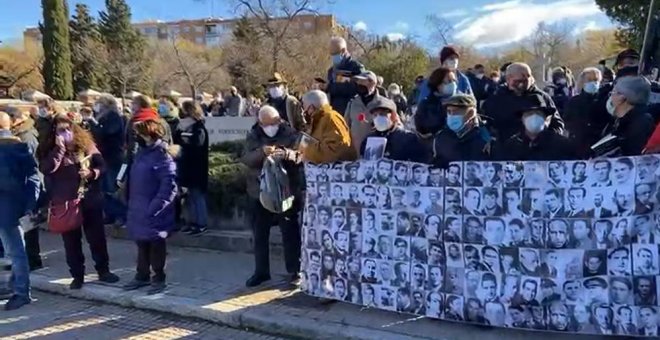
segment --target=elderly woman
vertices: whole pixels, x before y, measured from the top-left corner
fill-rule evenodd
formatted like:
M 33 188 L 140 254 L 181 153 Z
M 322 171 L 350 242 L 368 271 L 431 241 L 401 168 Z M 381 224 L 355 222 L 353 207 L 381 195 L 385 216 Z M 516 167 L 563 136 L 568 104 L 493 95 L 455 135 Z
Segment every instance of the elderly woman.
M 608 115 L 603 115 L 599 106 L 598 95 L 602 78 L 601 71 L 597 68 L 585 68 L 578 77 L 577 87 L 578 95 L 569 99 L 566 105 L 563 118 L 570 138 L 572 139 L 578 149 L 579 155 L 584 156 L 588 155 L 589 149 L 600 138 L 600 134 L 608 123 L 612 122 L 612 117 Z
M 607 127 L 605 131 L 606 135 L 611 134 L 617 137 L 618 156 L 640 155 L 653 131 L 654 127 L 654 120 L 647 111 L 647 104 L 649 100 L 651 86 L 649 82 L 646 78 L 639 76 L 618 79 L 616 84 L 606 105 L 608 113 L 614 117 L 615 121 Z

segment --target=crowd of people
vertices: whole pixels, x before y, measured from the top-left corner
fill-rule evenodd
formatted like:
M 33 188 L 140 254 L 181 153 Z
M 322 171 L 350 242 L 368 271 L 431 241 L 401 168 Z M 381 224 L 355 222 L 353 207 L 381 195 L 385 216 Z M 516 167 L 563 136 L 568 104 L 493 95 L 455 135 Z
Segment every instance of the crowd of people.
M 110 258 L 103 228 L 106 223 L 125 224 L 138 249 L 135 278 L 124 286 L 127 291 L 149 286 L 149 295 L 165 290 L 166 240 L 176 231 L 197 235 L 207 230 L 206 200 L 209 142 L 204 116 L 255 116 L 255 123 L 246 138 L 246 152 L 240 160 L 249 169 L 247 188 L 251 201 L 250 222 L 254 235 L 255 271 L 245 284 L 252 287 L 270 279 L 268 247 L 270 226 L 276 222 L 282 229 L 286 267 L 292 282 L 299 278 L 301 248 L 300 221 L 306 187 L 303 164 L 354 161 L 373 151 L 367 144 L 371 137 L 387 140 L 381 156 L 396 161 L 413 161 L 447 169 L 452 161 L 525 161 L 584 160 L 602 156 L 629 156 L 660 151 L 660 130 L 653 130 L 659 118 L 656 106 L 649 104 L 652 86 L 658 86 L 639 74 L 640 55 L 628 49 L 617 56 L 613 72 L 602 65 L 583 70 L 575 80 L 569 68 L 557 67 L 548 86 L 537 83 L 529 66 L 519 62 L 506 63 L 502 69 L 488 73 L 481 64 L 461 72 L 459 51 L 449 45 L 441 49 L 440 64 L 428 77 L 419 76 L 407 99 L 396 82 L 384 87 L 382 78 L 367 69 L 349 53 L 345 40 L 336 36 L 329 42 L 331 64 L 326 79 L 317 79 L 311 89 L 299 98 L 289 93 L 286 79 L 277 72 L 263 84 L 268 96 L 262 105 L 256 98 L 243 99 L 236 87 L 208 102 L 202 98 L 180 104 L 174 98 L 163 96 L 155 103 L 144 94 L 133 98 L 127 118 L 114 96 L 102 96 L 76 113 L 63 112 L 52 100 L 39 100 L 37 111 L 30 114 L 11 107 L 0 113 L 0 229 L 5 255 L 13 260 L 11 289 L 3 290 L 0 295 L 12 296 L 4 308 L 15 309 L 30 302 L 29 271 L 42 267 L 37 230 L 26 231 L 24 247 L 18 226 L 26 216 L 36 221 L 47 210 L 49 224 L 65 215 L 78 220 L 61 233 L 72 279 L 70 289 L 79 289 L 84 285 L 85 263 L 82 248 L 83 234 L 89 244 L 99 281 L 114 283 L 120 279 L 110 271 Z M 281 214 L 272 211 L 260 200 L 260 181 L 265 159 L 279 160 L 287 170 L 294 196 L 294 207 Z M 188 217 L 180 231 L 183 210 Z M 605 137 L 607 144 L 593 147 Z

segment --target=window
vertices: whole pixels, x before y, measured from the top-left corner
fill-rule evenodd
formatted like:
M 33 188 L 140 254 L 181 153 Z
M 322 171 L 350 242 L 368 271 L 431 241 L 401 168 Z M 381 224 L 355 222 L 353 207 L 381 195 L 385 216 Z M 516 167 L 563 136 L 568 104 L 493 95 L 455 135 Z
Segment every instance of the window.
M 209 34 L 217 34 L 217 29 L 216 25 L 207 25 L 206 28 L 206 33 Z

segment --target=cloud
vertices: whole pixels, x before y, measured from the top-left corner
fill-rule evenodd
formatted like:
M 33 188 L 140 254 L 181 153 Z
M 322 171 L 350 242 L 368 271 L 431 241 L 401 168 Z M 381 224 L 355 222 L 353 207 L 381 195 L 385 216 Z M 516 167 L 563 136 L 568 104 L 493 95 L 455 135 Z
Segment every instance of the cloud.
M 409 30 L 409 24 L 405 22 L 399 21 L 397 21 L 394 26 L 394 30 L 398 32 L 404 32 Z
M 443 13 L 439 15 L 441 18 L 447 18 L 445 19 L 452 18 L 466 17 L 469 13 L 467 10 L 463 9 L 454 9 L 456 10 L 451 10 Z
M 485 6 L 481 9 L 490 11 L 476 18 L 470 23 L 465 25 L 456 33 L 455 38 L 462 43 L 473 45 L 477 48 L 494 47 L 519 41 L 530 35 L 538 24 L 542 22 L 551 24 L 565 20 L 578 18 L 583 20 L 587 17 L 601 13 L 595 3 L 591 0 L 557 0 L 552 2 L 540 4 L 532 3 L 523 3 L 519 1 L 512 1 L 504 3 Z
M 602 28 L 595 22 L 597 21 L 589 21 L 582 25 L 577 27 L 572 31 L 573 35 L 578 35 L 583 33 L 587 31 L 591 31 L 598 30 Z
M 367 24 L 363 21 L 358 21 L 353 25 L 353 29 L 357 31 L 366 31 L 368 28 Z
M 405 35 L 402 33 L 388 33 L 385 35 L 389 41 L 397 41 L 405 39 Z

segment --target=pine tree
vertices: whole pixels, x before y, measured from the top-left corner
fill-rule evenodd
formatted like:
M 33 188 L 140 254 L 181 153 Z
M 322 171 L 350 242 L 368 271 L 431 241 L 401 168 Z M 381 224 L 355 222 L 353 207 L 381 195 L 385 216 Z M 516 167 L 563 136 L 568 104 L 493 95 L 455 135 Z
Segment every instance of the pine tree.
M 43 23 L 41 27 L 43 38 L 44 61 L 42 70 L 45 86 L 45 92 L 54 98 L 65 100 L 73 98 L 72 74 L 71 53 L 69 41 L 68 18 L 68 9 L 65 0 L 42 0 L 43 18 Z
M 650 12 L 657 18 L 660 17 L 660 1 L 656 0 L 654 11 L 649 11 L 650 7 L 651 1 L 647 0 L 629 0 L 625 1 L 617 0 L 595 0 L 598 7 L 602 10 L 612 19 L 621 25 L 617 33 L 617 38 L 619 42 L 630 47 L 640 49 L 643 43 L 644 35 L 649 13 Z
M 76 4 L 76 13 L 69 23 L 71 48 L 73 68 L 73 84 L 75 91 L 80 91 L 91 88 L 101 89 L 105 88 L 105 84 L 100 53 L 102 53 L 101 37 L 94 19 L 90 14 L 89 9 L 86 4 Z

